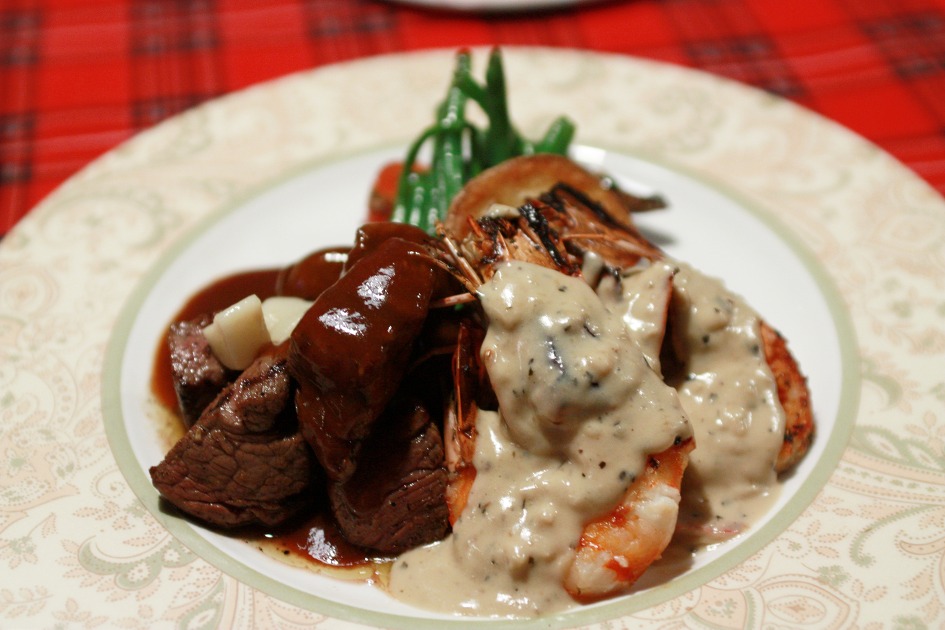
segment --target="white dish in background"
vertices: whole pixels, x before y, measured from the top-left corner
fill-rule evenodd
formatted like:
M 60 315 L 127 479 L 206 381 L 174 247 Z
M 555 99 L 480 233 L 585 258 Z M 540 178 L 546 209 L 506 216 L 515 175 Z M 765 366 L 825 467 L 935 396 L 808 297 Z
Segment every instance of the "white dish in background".
M 13 394 L 0 401 L 7 469 L 0 560 L 17 584 L 0 616 L 38 626 L 66 619 L 94 619 L 106 624 L 207 622 L 219 626 L 378 624 L 393 627 L 441 627 L 443 622 L 390 603 L 377 589 L 354 587 L 268 563 L 241 541 L 216 536 L 160 511 L 145 470 L 162 456 L 145 410 L 151 362 L 162 324 L 193 289 L 228 270 L 287 262 L 320 245 L 347 242 L 360 218 L 374 169 L 426 124 L 453 68 L 451 50 L 366 60 L 295 75 L 212 102 L 158 126 L 97 161 L 46 200 L 0 244 L 0 383 Z M 643 228 L 671 237 L 666 249 L 725 279 L 787 336 L 810 380 L 821 432 L 769 520 L 742 539 L 712 552 L 681 576 L 650 576 L 638 593 L 551 619 L 509 625 L 557 627 L 610 621 L 745 625 L 838 625 L 910 619 L 943 588 L 935 554 L 927 554 L 922 523 L 940 517 L 944 493 L 937 408 L 942 353 L 940 281 L 945 250 L 945 203 L 898 163 L 850 133 L 785 101 L 704 74 L 629 58 L 544 49 L 510 49 L 505 52 L 513 118 L 531 136 L 562 112 L 578 123 L 579 158 L 601 163 L 627 183 L 659 190 L 673 208 L 639 218 Z M 922 574 L 934 576 L 931 591 L 915 594 L 908 583 Z
M 387 0 L 390 2 L 429 8 L 453 11 L 513 12 L 518 12 L 572 7 L 595 3 L 603 0 Z

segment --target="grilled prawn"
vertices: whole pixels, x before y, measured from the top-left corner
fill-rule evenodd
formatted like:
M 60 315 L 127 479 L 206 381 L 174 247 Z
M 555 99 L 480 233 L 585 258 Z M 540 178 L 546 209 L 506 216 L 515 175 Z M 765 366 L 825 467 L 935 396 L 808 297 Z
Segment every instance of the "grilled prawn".
M 621 191 L 610 179 L 592 174 L 567 158 L 554 155 L 536 155 L 512 159 L 483 173 L 471 181 L 454 200 L 445 223 L 446 231 L 462 242 L 461 251 L 488 277 L 491 262 L 503 259 L 536 256 L 536 250 L 546 249 L 559 270 L 574 275 L 582 270 L 589 281 L 608 276 L 619 284 L 621 272 L 633 268 L 642 262 L 671 261 L 632 224 L 632 213 L 661 207 L 663 201 L 657 197 L 638 198 Z M 813 438 L 815 425 L 806 381 L 784 338 L 762 318 L 759 322 L 760 346 L 777 385 L 777 397 L 785 416 L 783 442 L 774 465 L 777 472 L 784 472 L 797 463 L 807 451 Z M 686 355 L 678 340 L 667 348 L 672 353 Z M 675 369 L 684 370 L 683 359 L 676 356 Z M 669 312 L 669 319 L 681 319 L 683 312 Z M 491 230 L 492 239 L 483 239 L 483 232 Z
M 621 312 L 628 328 L 632 330 L 649 367 L 669 382 L 685 378 L 690 344 L 683 333 L 693 308 L 675 294 L 674 279 L 680 269 L 634 227 L 628 213 L 658 205 L 658 199 L 636 200 L 565 159 L 545 155 L 514 159 L 474 179 L 455 200 L 443 230 L 458 259 L 469 269 L 472 285 L 491 278 L 510 261 L 525 261 L 578 277 L 596 286 L 600 296 Z M 586 521 L 564 582 L 567 591 L 580 602 L 597 599 L 628 589 L 662 553 L 676 529 L 683 479 L 694 441 L 687 438 L 648 456 L 647 465 L 612 509 Z M 765 367 L 773 373 L 779 412 L 784 414 L 784 430 L 768 465 L 773 474 L 786 470 L 802 457 L 812 437 L 813 423 L 806 383 L 781 336 L 760 319 L 757 333 Z M 476 435 L 474 398 L 461 392 L 469 390 L 468 365 L 480 340 L 466 340 L 454 357 L 460 403 L 447 420 L 447 462 L 452 475 L 448 498 L 453 522 L 462 514 L 476 475 L 472 460 Z M 739 533 L 745 524 L 730 518 L 720 525 L 688 516 L 684 526 L 717 535 Z M 701 401 L 689 395 L 690 404 L 701 405 Z M 668 324 L 674 330 L 664 344 Z
M 609 494 L 605 482 L 594 482 L 595 505 L 579 518 L 572 558 L 560 568 L 559 583 L 577 601 L 592 601 L 626 591 L 648 567 L 660 557 L 674 534 L 683 475 L 693 443 L 691 431 L 675 392 L 664 384 L 656 368 L 671 294 L 671 274 L 658 273 L 658 268 L 637 278 L 638 293 L 649 292 L 647 303 L 663 305 L 638 321 L 653 321 L 652 326 L 632 327 L 608 309 L 581 276 L 577 261 L 546 227 L 534 202 L 524 213 L 532 219 L 494 216 L 472 224 L 462 248 L 452 247 L 468 265 L 469 283 L 481 300 L 490 325 L 484 337 L 471 325 L 462 331 L 454 360 L 456 402 L 446 422 L 447 462 L 450 472 L 448 499 L 454 531 L 462 535 L 465 515 L 479 520 L 478 510 L 466 506 L 470 500 L 481 509 L 482 497 L 475 494 L 476 468 L 477 408 L 484 389 L 493 388 L 504 422 L 517 445 L 528 445 L 529 458 L 559 458 L 563 475 L 584 478 L 601 477 L 619 485 Z M 587 462 L 601 441 L 623 440 L 618 458 Z M 616 431 L 606 438 L 597 435 L 598 425 Z M 527 283 L 528 291 L 516 292 L 522 281 Z M 528 523 L 531 517 L 525 515 L 515 520 Z M 553 295 L 566 292 L 562 303 Z M 490 472 L 497 466 L 487 459 Z M 625 432 L 637 432 L 631 440 Z

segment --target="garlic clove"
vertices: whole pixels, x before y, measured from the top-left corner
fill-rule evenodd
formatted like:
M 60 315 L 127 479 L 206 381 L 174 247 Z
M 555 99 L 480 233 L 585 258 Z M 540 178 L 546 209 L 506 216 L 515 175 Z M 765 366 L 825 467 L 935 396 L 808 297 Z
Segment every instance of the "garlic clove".
M 261 302 L 257 295 L 250 295 L 215 315 L 212 323 L 205 327 L 203 331 L 215 356 L 229 369 L 243 370 L 251 364 L 261 348 L 270 342 L 269 332 L 266 327 Z
M 266 326 L 272 343 L 278 345 L 288 339 L 295 327 L 313 302 L 296 297 L 288 297 L 280 296 L 268 298 L 262 303 L 262 310 Z

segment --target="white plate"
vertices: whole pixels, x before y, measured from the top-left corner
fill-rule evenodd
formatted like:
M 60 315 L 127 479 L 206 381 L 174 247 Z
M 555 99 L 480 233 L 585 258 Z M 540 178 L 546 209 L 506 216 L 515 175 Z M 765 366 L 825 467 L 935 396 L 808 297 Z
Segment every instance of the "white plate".
M 145 471 L 162 460 L 166 448 L 158 422 L 142 422 L 152 407 L 150 384 L 152 362 L 140 358 L 152 356 L 176 310 L 200 287 L 225 274 L 239 270 L 285 266 L 316 248 L 351 242 L 364 206 L 365 193 L 383 162 L 402 156 L 404 149 L 367 153 L 311 169 L 233 207 L 156 265 L 120 319 L 114 340 L 119 378 L 120 415 L 105 415 L 113 450 L 132 455 L 118 460 L 128 482 L 172 533 L 213 564 L 231 566 L 243 582 L 282 596 L 291 590 L 301 604 L 322 610 L 326 599 L 349 608 L 331 608 L 336 615 L 351 616 L 354 609 L 424 617 L 426 612 L 407 608 L 375 588 L 343 582 L 273 560 L 238 539 L 216 534 L 161 512 Z M 623 612 L 654 604 L 674 592 L 684 592 L 685 584 L 714 577 L 768 542 L 807 505 L 833 468 L 853 421 L 849 413 L 838 423 L 844 369 L 839 330 L 847 321 L 833 322 L 829 304 L 839 301 L 823 274 L 808 265 L 802 247 L 784 237 L 748 204 L 683 174 L 640 159 L 586 147 L 576 147 L 575 157 L 619 178 L 624 186 L 648 194 L 665 191 L 671 210 L 642 216 L 639 224 L 661 240 L 671 254 L 723 278 L 773 318 L 789 338 L 797 339 L 794 349 L 816 387 L 813 393 L 821 437 L 797 471 L 786 481 L 779 500 L 766 519 L 740 539 L 699 555 L 681 578 L 677 567 L 668 566 L 644 579 L 638 596 L 585 609 L 567 617 L 569 623 L 612 617 L 614 609 Z M 317 222 L 320 228 L 316 239 L 302 230 L 292 232 L 284 226 L 306 226 Z M 399 618 L 377 617 L 385 626 L 402 622 Z M 313 211 L 312 204 L 345 212 Z M 774 286 L 768 279 L 777 274 L 784 280 Z M 644 587 L 661 585 L 658 596 Z
M 373 170 L 428 121 L 453 66 L 451 51 L 377 58 L 296 75 L 213 102 L 158 126 L 94 163 L 35 210 L 0 245 L 0 366 L 3 474 L 0 560 L 15 586 L 0 586 L 0 617 L 41 626 L 64 620 L 125 624 L 206 622 L 229 627 L 311 623 L 441 627 L 441 621 L 421 621 L 374 589 L 342 584 L 266 561 L 241 542 L 215 536 L 160 512 L 145 469 L 161 458 L 153 426 L 145 416 L 147 377 L 160 327 L 191 289 L 228 270 L 291 260 L 320 245 L 347 241 L 361 216 Z M 641 218 L 646 228 L 671 237 L 667 249 L 728 280 L 786 334 L 810 379 L 821 433 L 770 519 L 743 539 L 704 556 L 689 572 L 663 581 L 652 578 L 634 595 L 540 623 L 551 627 L 611 621 L 730 625 L 840 625 L 879 620 L 936 622 L 945 614 L 934 606 L 943 591 L 937 529 L 922 530 L 943 516 L 941 381 L 945 215 L 942 199 L 898 163 L 851 134 L 784 101 L 703 74 L 633 59 L 551 50 L 506 50 L 514 118 L 532 135 L 561 111 L 577 120 L 585 160 L 599 161 L 632 184 L 664 191 L 673 209 Z

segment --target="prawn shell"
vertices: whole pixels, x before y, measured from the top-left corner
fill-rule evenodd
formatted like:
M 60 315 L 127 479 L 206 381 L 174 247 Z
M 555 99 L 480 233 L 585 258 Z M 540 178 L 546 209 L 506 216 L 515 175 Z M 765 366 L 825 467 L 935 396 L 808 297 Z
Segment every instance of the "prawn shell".
M 581 192 L 603 207 L 613 220 L 628 229 L 634 229 L 629 217 L 633 199 L 621 191 L 607 178 L 592 173 L 566 157 L 552 154 L 537 154 L 513 158 L 484 171 L 469 181 L 451 202 L 444 224 L 447 231 L 457 239 L 461 239 L 470 231 L 469 219 L 475 221 L 485 216 L 495 203 L 517 208 L 549 191 L 559 184 L 564 184 Z
M 785 414 L 785 433 L 783 442 L 776 461 L 775 469 L 780 473 L 792 468 L 807 451 L 813 439 L 815 426 L 806 379 L 788 348 L 785 338 L 763 320 L 760 324 L 760 330 L 766 361 L 776 381 L 778 397 Z
M 565 590 L 577 601 L 586 604 L 626 592 L 652 564 L 659 559 L 673 537 L 678 513 L 682 480 L 694 442 L 691 438 L 680 441 L 660 453 L 650 456 L 645 469 L 630 486 L 619 504 L 610 512 L 586 524 L 576 547 L 574 559 L 567 572 L 564 581 Z

